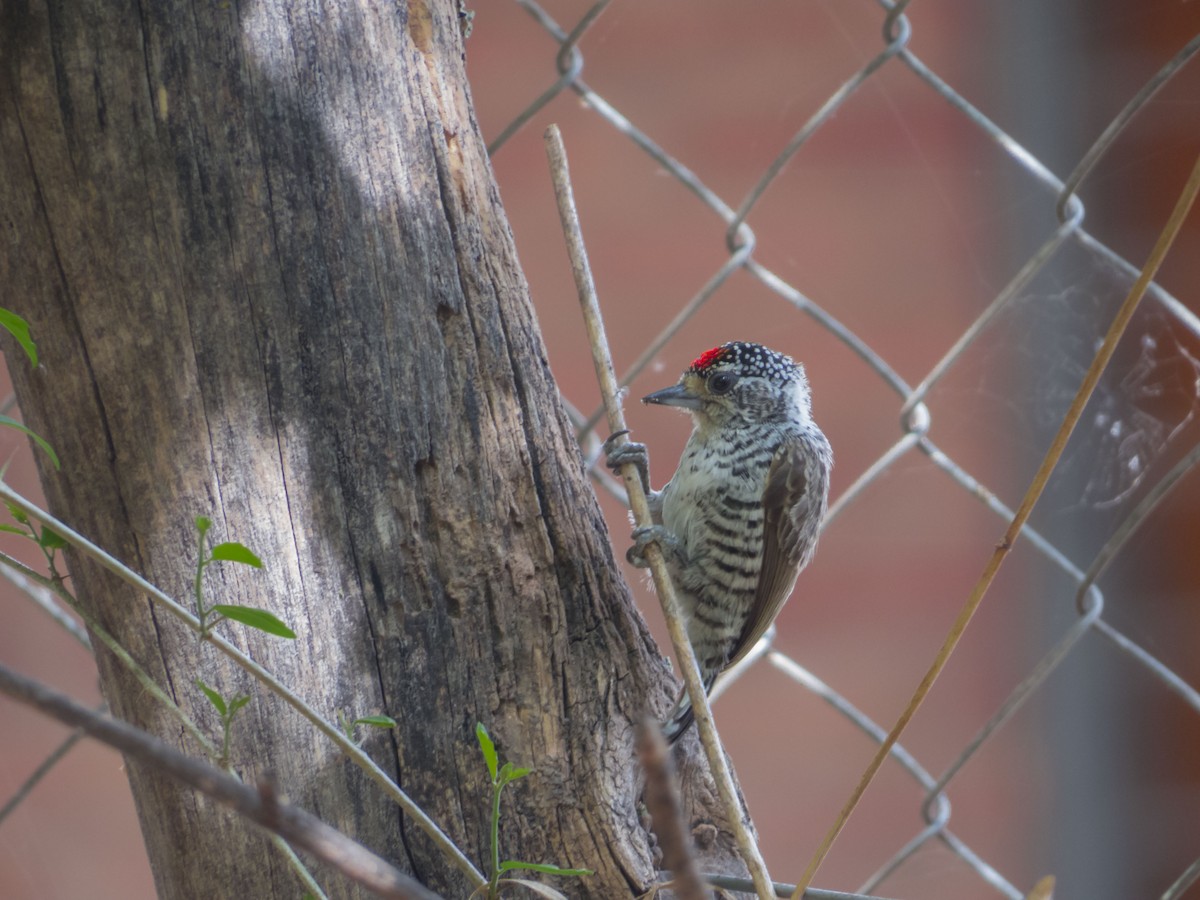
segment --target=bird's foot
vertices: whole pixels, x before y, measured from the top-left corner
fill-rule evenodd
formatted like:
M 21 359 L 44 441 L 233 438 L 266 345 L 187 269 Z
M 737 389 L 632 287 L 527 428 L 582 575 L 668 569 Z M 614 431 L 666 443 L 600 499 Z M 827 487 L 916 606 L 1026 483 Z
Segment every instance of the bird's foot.
M 650 565 L 645 557 L 646 547 L 651 544 L 657 544 L 664 557 L 678 559 L 682 557 L 682 549 L 676 536 L 661 525 L 650 525 L 637 528 L 631 533 L 634 544 L 626 553 L 626 559 L 632 565 L 639 568 L 646 568 Z
M 648 467 L 648 451 L 646 445 L 638 442 L 627 441 L 619 446 L 614 443 L 621 437 L 628 434 L 628 430 L 623 430 L 615 433 L 606 440 L 602 446 L 606 466 L 619 474 L 622 466 L 630 463 L 635 466 L 645 493 L 650 494 Z

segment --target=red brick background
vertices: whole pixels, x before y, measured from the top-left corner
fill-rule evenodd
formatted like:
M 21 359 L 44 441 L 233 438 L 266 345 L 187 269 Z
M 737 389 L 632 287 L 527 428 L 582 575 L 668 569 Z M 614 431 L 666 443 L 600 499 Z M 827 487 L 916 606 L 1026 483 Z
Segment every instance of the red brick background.
M 917 384 L 1054 228 L 1052 194 L 909 70 L 894 59 L 875 74 L 801 150 L 750 215 L 760 261 L 836 317 L 877 351 L 910 384 Z M 952 830 L 1022 891 L 1047 872 L 1060 876 L 1060 897 L 1158 897 L 1200 851 L 1196 836 L 1199 715 L 1102 640 L 1090 636 L 1031 701 L 951 783 Z M 585 81 L 734 208 L 802 124 L 881 48 L 882 11 L 868 2 L 736 3 L 616 0 L 581 41 Z M 620 371 L 726 261 L 723 223 L 623 136 L 567 91 L 494 155 L 494 164 L 556 376 L 567 399 L 588 413 L 598 401 L 541 147 L 544 126 L 557 121 L 566 140 L 579 210 Z M 887 728 L 904 706 L 1003 531 L 1005 524 L 922 455 L 910 452 L 833 523 L 779 622 L 777 645 Z M 1134 92 L 1200 28 L 1200 5 L 1166 0 L 1082 3 L 922 0 L 909 11 L 914 53 L 1063 179 Z M 1125 284 L 1104 266 L 1072 250 L 981 338 L 930 397 L 933 440 L 1011 507 L 1018 502 L 1066 402 L 1053 385 L 1063 320 L 1102 332 Z M 841 716 L 763 663 L 728 692 L 715 709 L 776 879 L 796 879 L 876 748 Z M 118 756 L 84 742 L 0 829 L 0 898 L 144 898 L 154 893 Z M 834 499 L 900 437 L 898 395 L 840 341 L 743 272 L 734 275 L 631 386 L 631 399 L 670 383 L 696 353 L 728 339 L 760 340 L 805 362 L 813 386 L 815 413 L 835 446 Z M 936 777 L 1074 620 L 1072 582 L 1023 544 L 1017 548 L 903 743 Z M 1194 63 L 1149 105 L 1083 188 L 1090 232 L 1140 265 L 1200 147 L 1200 71 Z M 1197 484 L 1184 483 L 1127 548 L 1122 568 L 1103 582 L 1111 621 L 1197 686 Z M 555 42 L 516 2 L 481 2 L 466 54 L 481 128 L 489 141 L 554 79 Z M 886 765 L 816 880 L 819 886 L 851 891 L 922 828 L 920 789 L 893 764 Z M 1075 460 L 1032 521 L 1084 568 L 1138 495 L 1110 505 L 1084 495 L 1102 467 L 1129 461 L 1086 421 L 1067 461 Z M 20 597 L 0 593 L 0 660 L 90 702 L 99 702 L 89 657 Z M 969 866 L 934 842 L 877 890 L 884 897 L 996 898 Z M 61 739 L 62 730 L 0 699 L 0 803 Z M 684 417 L 629 402 L 633 433 L 650 444 L 654 483 L 667 479 L 689 430 Z M 1161 278 L 1193 312 L 1200 307 L 1196 215 Z M 1152 421 L 1190 423 L 1196 389 L 1169 385 Z M 9 481 L 33 492 L 29 448 L 4 431 Z M 1104 385 L 1121 422 L 1139 422 L 1119 372 Z M 548 0 L 547 11 L 569 30 L 588 4 Z M 1187 427 L 1154 458 L 1165 467 L 1197 440 Z M 624 510 L 601 495 L 620 553 L 627 543 Z M 1164 336 L 1162 316 L 1138 318 L 1132 339 Z M 663 635 L 641 573 L 629 572 L 649 621 Z M 1181 332 L 1167 349 L 1184 358 L 1196 342 Z

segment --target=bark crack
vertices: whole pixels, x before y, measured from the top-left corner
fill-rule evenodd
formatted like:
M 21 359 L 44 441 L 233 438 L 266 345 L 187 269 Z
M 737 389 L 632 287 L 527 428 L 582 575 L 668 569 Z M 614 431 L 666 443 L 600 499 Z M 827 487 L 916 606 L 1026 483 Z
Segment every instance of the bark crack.
M 41 179 L 38 174 L 20 106 L 14 97 L 13 107 L 28 171 L 33 185 L 38 210 L 45 229 L 61 291 L 69 301 L 60 305 L 67 322 L 66 332 L 74 335 L 85 371 L 94 409 L 103 438 L 120 519 L 129 525 L 131 520 L 129 509 L 113 468 L 116 452 L 112 429 L 100 391 L 99 383 L 81 323 L 76 315 L 76 300 L 72 294 L 61 251 L 46 199 Z M 173 698 L 178 700 L 162 651 L 160 627 L 152 603 L 147 599 L 144 603 L 156 633 L 155 645 L 158 651 L 159 663 L 167 675 L 168 687 Z M 128 564 L 140 571 L 145 570 L 137 536 L 129 526 L 125 532 L 133 538 L 136 559 Z

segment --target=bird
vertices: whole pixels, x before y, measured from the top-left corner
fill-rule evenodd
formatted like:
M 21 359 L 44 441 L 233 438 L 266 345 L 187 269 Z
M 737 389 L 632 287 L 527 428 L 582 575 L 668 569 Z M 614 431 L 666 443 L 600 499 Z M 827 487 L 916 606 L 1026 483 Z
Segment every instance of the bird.
M 752 342 L 732 341 L 713 348 L 696 357 L 674 385 L 645 396 L 641 402 L 687 410 L 694 425 L 674 475 L 659 492 L 650 488 L 648 449 L 642 443 L 618 440 L 628 432 L 617 432 L 605 442 L 606 465 L 615 470 L 633 462 L 649 501 L 654 524 L 636 529 L 626 558 L 633 566 L 646 567 L 645 547 L 654 541 L 660 547 L 687 620 L 687 631 L 708 695 L 720 674 L 742 659 L 769 628 L 793 589 L 799 573 L 812 559 L 827 506 L 832 454 L 830 443 L 812 418 L 810 388 L 803 366 L 786 355 Z M 664 733 L 672 745 L 685 733 L 695 717 L 685 690 L 664 723 Z

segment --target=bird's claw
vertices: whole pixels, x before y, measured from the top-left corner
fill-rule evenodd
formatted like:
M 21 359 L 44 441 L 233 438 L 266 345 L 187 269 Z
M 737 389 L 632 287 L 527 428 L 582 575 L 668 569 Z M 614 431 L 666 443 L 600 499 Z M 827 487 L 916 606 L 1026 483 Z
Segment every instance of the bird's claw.
M 613 433 L 602 445 L 602 451 L 605 456 L 606 465 L 610 468 L 615 470 L 626 463 L 645 464 L 648 459 L 648 454 L 645 444 L 629 441 L 619 445 L 614 443 L 620 438 L 630 433 L 627 429 Z
M 613 433 L 604 443 L 602 449 L 605 456 L 605 463 L 607 467 L 619 473 L 621 467 L 626 464 L 633 464 L 636 468 L 644 492 L 650 493 L 648 469 L 648 452 L 645 444 L 629 441 L 614 447 L 614 442 L 619 438 L 628 434 L 628 429 Z
M 639 568 L 647 568 L 649 564 L 645 557 L 645 548 L 651 544 L 657 544 L 664 556 L 679 556 L 681 551 L 678 539 L 663 526 L 657 524 L 636 528 L 632 533 L 633 545 L 627 550 L 626 559 L 632 565 Z

